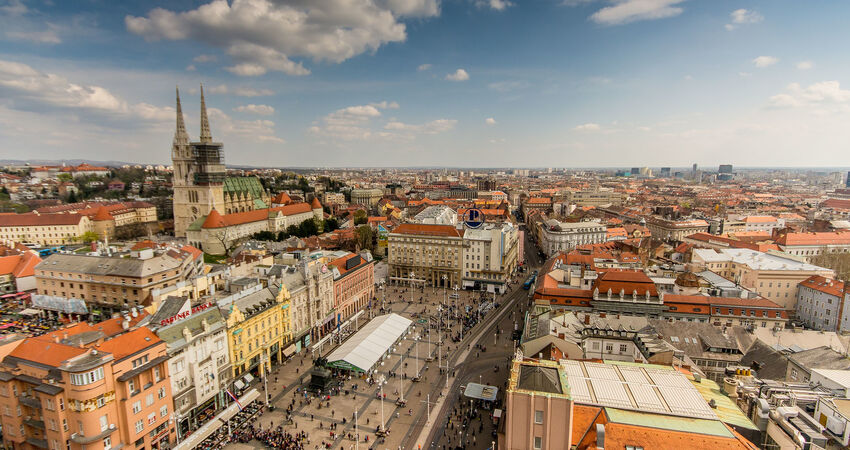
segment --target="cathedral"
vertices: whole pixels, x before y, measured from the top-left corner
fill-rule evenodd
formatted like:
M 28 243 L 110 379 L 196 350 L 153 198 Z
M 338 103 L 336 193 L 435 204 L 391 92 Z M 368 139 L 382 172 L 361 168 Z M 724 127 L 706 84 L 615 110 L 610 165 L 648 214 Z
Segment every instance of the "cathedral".
M 202 85 L 201 88 L 201 130 L 199 140 L 191 143 L 186 129 L 178 89 L 176 101 L 176 128 L 172 149 L 173 173 L 173 208 L 175 236 L 185 237 L 187 229 L 195 222 L 202 222 L 212 210 L 227 214 L 258 210 L 268 208 L 270 197 L 257 177 L 227 177 L 224 162 L 223 144 L 212 140 Z

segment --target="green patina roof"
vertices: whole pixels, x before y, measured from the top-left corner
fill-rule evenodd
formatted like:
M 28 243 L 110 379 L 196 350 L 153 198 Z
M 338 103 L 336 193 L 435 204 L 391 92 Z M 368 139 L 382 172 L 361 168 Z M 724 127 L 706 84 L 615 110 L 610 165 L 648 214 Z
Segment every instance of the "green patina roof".
M 264 209 L 268 208 L 268 205 L 260 199 L 255 197 L 254 198 L 253 202 L 254 200 L 255 209 Z
M 731 438 L 735 437 L 731 431 L 719 420 L 700 419 L 660 414 L 635 411 L 606 407 L 605 411 L 610 421 L 616 423 L 676 431 L 703 434 Z
M 250 193 L 254 199 L 263 198 L 264 190 L 262 185 L 257 177 L 227 177 L 224 182 L 223 189 L 225 193 Z
M 198 217 L 192 224 L 191 223 L 187 229 L 187 231 L 200 231 L 205 220 L 207 216 L 205 215 Z

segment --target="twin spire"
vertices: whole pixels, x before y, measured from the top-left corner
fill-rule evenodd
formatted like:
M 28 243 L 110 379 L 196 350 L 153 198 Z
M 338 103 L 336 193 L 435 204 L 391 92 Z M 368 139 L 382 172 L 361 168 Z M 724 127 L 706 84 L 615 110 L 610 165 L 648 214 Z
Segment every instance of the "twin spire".
M 176 129 L 174 139 L 174 145 L 189 145 L 189 137 L 185 125 L 179 93 L 179 86 L 176 90 Z M 201 126 L 200 143 L 211 143 L 212 139 L 210 129 L 203 90 L 203 86 L 201 84 Z

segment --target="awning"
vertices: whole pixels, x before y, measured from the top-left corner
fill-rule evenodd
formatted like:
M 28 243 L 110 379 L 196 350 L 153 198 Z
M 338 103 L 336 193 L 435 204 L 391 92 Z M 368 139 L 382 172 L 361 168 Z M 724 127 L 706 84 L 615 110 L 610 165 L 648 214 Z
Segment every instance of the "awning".
M 234 384 L 236 388 L 241 390 L 242 389 L 246 386 L 245 385 L 241 380 L 236 380 L 234 383 Z
M 42 312 L 36 309 L 28 308 L 20 312 L 21 315 L 31 316 L 40 314 Z
M 254 379 L 254 377 L 249 373 L 247 374 L 245 374 L 243 378 L 246 384 L 250 384 Z
M 469 382 L 464 391 L 464 396 L 471 398 L 488 401 L 495 401 L 497 396 L 498 391 L 498 387 Z
M 289 357 L 294 354 L 296 353 L 296 348 L 294 344 L 287 347 L 283 350 L 283 353 L 285 357 Z
M 387 314 L 375 318 L 364 326 L 350 338 L 332 352 L 327 358 L 328 366 L 346 370 L 355 370 L 361 372 L 365 372 L 371 369 L 408 330 L 413 321 L 396 314 Z
M 214 418 L 208 421 L 197 430 L 173 448 L 175 450 L 190 450 L 200 445 L 203 440 L 204 440 L 221 427 L 223 423 L 232 418 L 239 410 L 239 405 L 234 402 L 226 408 Z M 247 405 L 258 398 L 260 394 L 256 389 L 252 389 L 238 399 L 243 407 Z

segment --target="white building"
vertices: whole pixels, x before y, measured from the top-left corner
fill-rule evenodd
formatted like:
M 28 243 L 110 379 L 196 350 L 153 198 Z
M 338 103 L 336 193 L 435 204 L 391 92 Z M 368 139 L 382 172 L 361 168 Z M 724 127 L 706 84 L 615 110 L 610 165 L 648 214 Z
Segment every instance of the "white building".
M 213 303 L 205 303 L 192 306 L 188 298 L 180 297 L 170 297 L 162 303 L 159 309 L 151 318 L 149 325 L 156 333 L 159 338 L 166 342 L 169 361 L 169 370 L 176 422 L 179 436 L 183 436 L 196 429 L 226 405 L 224 390 L 229 388 L 231 369 L 227 339 L 226 323 L 217 305 Z
M 785 219 L 782 219 L 771 216 L 749 216 L 742 219 L 744 223 L 745 231 L 749 232 L 754 231 L 771 232 L 777 228 L 785 228 Z
M 422 211 L 414 216 L 413 222 L 425 224 L 450 225 L 455 226 L 457 223 L 457 212 L 453 209 L 444 205 L 430 205 Z
M 297 266 L 287 267 L 286 272 L 282 274 L 280 282 L 284 297 L 288 297 L 290 302 L 291 323 L 293 340 L 298 341 L 304 346 L 318 345 L 325 336 L 333 330 L 335 316 L 334 311 L 334 271 L 329 268 L 322 259 L 308 261 L 303 259 Z
M 509 223 L 501 224 L 488 224 L 478 229 L 467 229 L 463 236 L 464 247 L 462 261 L 462 287 L 486 290 L 490 292 L 504 293 L 510 279 L 517 267 L 518 243 L 518 230 L 513 224 Z
M 607 231 L 605 226 L 598 221 L 577 222 L 575 223 L 561 222 L 554 219 L 549 219 L 540 224 L 539 236 L 540 240 L 540 246 L 547 256 L 551 256 L 561 251 L 569 251 L 580 245 L 602 243 L 606 242 L 607 236 Z

